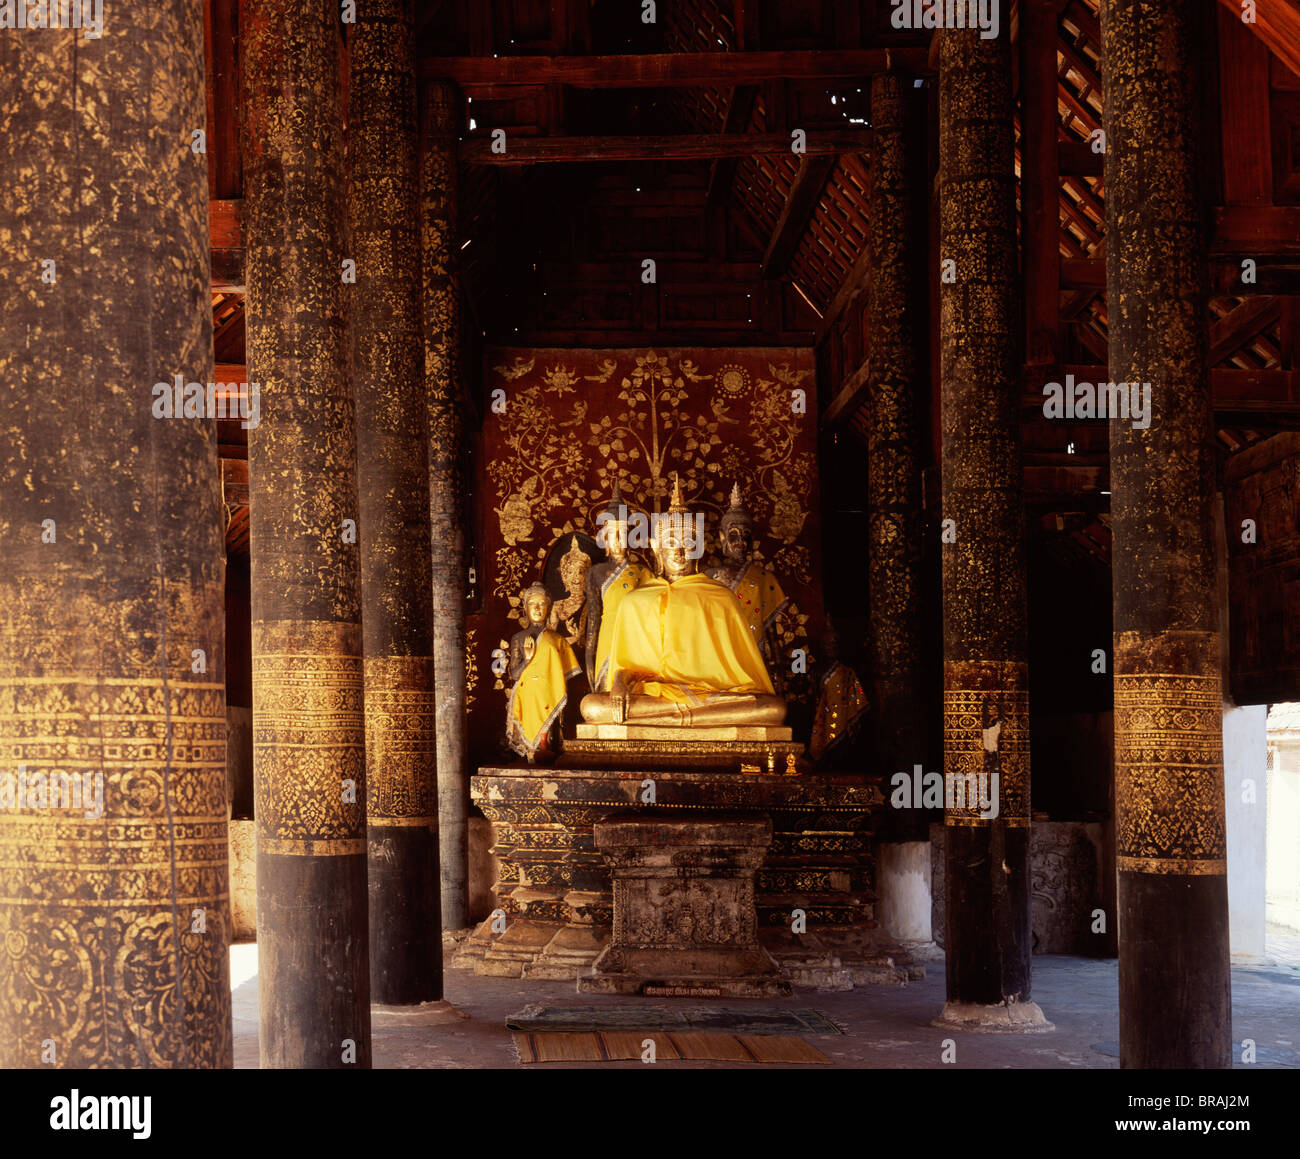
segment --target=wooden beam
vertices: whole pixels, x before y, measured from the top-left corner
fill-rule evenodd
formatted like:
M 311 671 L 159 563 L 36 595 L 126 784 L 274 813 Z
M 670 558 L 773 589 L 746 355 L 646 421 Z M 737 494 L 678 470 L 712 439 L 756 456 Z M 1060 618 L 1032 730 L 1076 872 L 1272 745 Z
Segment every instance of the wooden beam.
M 213 289 L 242 292 L 244 288 L 244 252 L 242 234 L 242 199 L 222 200 L 209 200 L 209 215 L 211 270 L 211 283 Z
M 758 86 L 736 86 L 731 92 L 724 127 L 726 133 L 744 133 L 748 128 L 758 93 Z M 740 163 L 739 157 L 717 158 L 711 167 L 706 198 L 708 206 L 724 205 L 729 200 L 736 170 Z
M 869 359 L 865 357 L 858 368 L 842 385 L 823 412 L 821 419 L 821 428 L 828 429 L 850 418 L 857 412 L 866 397 L 868 389 L 868 371 Z
M 1246 25 L 1295 75 L 1300 76 L 1300 9 L 1287 0 L 1255 0 L 1255 21 Z M 1243 9 L 1239 0 L 1221 0 L 1221 4 L 1240 22 Z
M 1091 143 L 1072 140 L 1062 140 L 1057 143 L 1058 172 L 1063 175 L 1100 177 L 1104 177 L 1104 154 L 1094 152 Z
M 819 340 L 830 331 L 849 304 L 865 290 L 865 280 L 870 267 L 870 246 L 864 246 L 850 271 L 827 307 L 818 329 Z
M 1273 199 L 1273 182 L 1271 156 L 1268 50 L 1260 40 L 1249 33 L 1240 18 L 1241 10 L 1239 5 L 1234 14 L 1222 8 L 1218 12 L 1219 89 L 1221 95 L 1223 131 L 1221 135 L 1224 201 L 1230 205 L 1270 205 Z
M 1106 286 L 1106 264 L 1104 259 L 1088 258 L 1067 258 L 1060 261 L 1060 286 L 1061 290 L 1098 289 L 1104 290 Z
M 1025 346 L 1027 362 L 1052 363 L 1058 358 L 1060 269 L 1059 225 L 1061 192 L 1059 182 L 1057 92 L 1057 27 L 1055 0 L 1022 0 L 1020 35 L 1020 100 L 1023 155 L 1021 171 Z
M 761 273 L 764 278 L 775 277 L 784 273 L 818 204 L 823 189 L 836 161 L 835 156 L 810 154 L 803 157 L 797 174 L 762 260 Z
M 1253 249 L 1236 247 L 1241 258 L 1218 253 L 1210 258 L 1209 287 L 1213 296 L 1253 296 L 1300 295 L 1300 260 L 1279 259 L 1265 243 Z M 1104 260 L 1092 258 L 1070 258 L 1061 260 L 1061 290 L 1066 291 L 1085 290 L 1104 291 L 1106 284 Z M 1243 267 L 1240 261 L 1247 256 L 1256 262 L 1253 282 L 1243 282 Z
M 1210 251 L 1212 255 L 1239 255 L 1245 257 L 1276 256 L 1300 256 L 1300 206 L 1223 206 L 1212 209 L 1212 237 Z
M 623 324 L 616 328 L 553 328 L 521 329 L 516 333 L 504 327 L 496 330 L 489 329 L 483 344 L 548 347 L 591 347 L 595 348 L 636 347 L 671 344 L 699 347 L 739 347 L 766 345 L 812 348 L 816 337 L 812 331 L 792 330 L 768 331 L 758 325 L 723 328 L 714 323 L 691 325 L 668 322 L 658 325 L 652 317 L 650 326 L 640 328 Z
M 815 50 L 576 56 L 507 56 L 427 57 L 420 64 L 421 79 L 451 80 L 463 86 L 494 85 L 544 85 L 556 83 L 584 89 L 758 84 L 773 79 L 810 80 L 861 79 L 893 67 L 921 74 L 929 73 L 924 37 L 911 37 L 893 47 L 862 50 L 822 51 Z M 470 9 L 491 7 L 476 3 Z
M 491 138 L 473 137 L 460 142 L 460 161 L 464 164 L 518 165 L 573 162 L 620 162 L 644 160 L 734 158 L 789 153 L 791 136 L 781 133 L 721 134 L 678 134 L 665 136 L 591 137 L 517 137 L 507 140 L 504 153 L 493 153 Z M 870 151 L 872 137 L 871 130 L 837 130 L 810 131 L 807 138 L 807 156 L 835 156 L 841 153 Z
M 1252 416 L 1256 419 L 1300 420 L 1300 371 L 1280 369 L 1264 370 L 1245 370 L 1230 368 L 1210 369 L 1213 406 L 1217 421 L 1223 422 L 1223 416 Z M 1064 383 L 1068 374 L 1077 382 L 1096 383 L 1110 380 L 1107 367 L 1102 365 L 1058 365 L 1045 367 L 1026 367 L 1022 379 L 1023 390 L 1022 405 L 1027 416 L 1042 413 L 1044 386 L 1050 382 Z M 1094 419 L 1079 422 L 1103 422 L 1108 420 Z
M 1272 324 L 1279 319 L 1281 312 L 1281 299 L 1274 297 L 1255 297 L 1247 299 L 1210 326 L 1210 348 L 1207 363 L 1212 367 L 1232 355 L 1259 333 L 1261 329 Z

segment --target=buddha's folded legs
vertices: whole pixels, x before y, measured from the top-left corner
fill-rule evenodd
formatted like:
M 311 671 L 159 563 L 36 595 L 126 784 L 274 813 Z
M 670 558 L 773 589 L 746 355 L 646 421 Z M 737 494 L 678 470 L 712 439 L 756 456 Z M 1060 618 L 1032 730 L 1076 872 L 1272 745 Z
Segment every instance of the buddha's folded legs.
M 581 702 L 581 714 L 585 722 L 593 724 L 624 723 L 680 727 L 779 726 L 785 721 L 787 706 L 780 697 L 766 694 L 744 694 L 710 693 L 702 703 L 688 704 L 648 695 L 633 693 L 626 697 L 626 707 L 620 719 L 616 709 L 616 697 L 609 693 L 589 693 Z

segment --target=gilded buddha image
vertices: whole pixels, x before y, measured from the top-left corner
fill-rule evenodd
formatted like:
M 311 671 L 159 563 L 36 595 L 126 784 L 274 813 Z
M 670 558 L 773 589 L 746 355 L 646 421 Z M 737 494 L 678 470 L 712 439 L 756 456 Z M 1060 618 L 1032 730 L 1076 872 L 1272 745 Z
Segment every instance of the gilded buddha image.
M 612 501 L 598 514 L 598 542 L 606 551 L 606 561 L 592 566 L 586 577 L 586 634 L 585 657 L 588 680 L 593 691 L 608 691 L 609 651 L 615 621 L 623 598 L 653 576 L 653 572 L 629 553 L 628 540 L 629 518 L 619 485 L 616 481 Z
M 513 636 L 509 644 L 507 673 L 512 685 L 507 704 L 506 725 L 507 740 L 512 750 L 532 762 L 539 756 L 552 756 L 558 748 L 554 735 L 567 701 L 567 682 L 581 671 L 576 656 L 565 637 L 547 626 L 552 612 L 552 599 L 543 584 L 535 583 L 521 593 L 521 600 L 529 624 Z
M 747 619 L 735 594 L 725 585 L 696 570 L 703 549 L 698 521 L 683 500 L 679 481 L 674 483 L 669 511 L 655 519 L 652 542 L 661 575 L 649 577 L 622 596 L 612 627 L 608 650 L 608 690 L 591 692 L 582 700 L 582 717 L 589 723 L 689 726 L 780 726 L 786 715 L 786 703 L 777 695 Z
M 752 558 L 755 538 L 753 520 L 745 505 L 738 484 L 733 484 L 729 507 L 720 521 L 719 536 L 724 563 L 708 571 L 710 577 L 726 585 L 736 596 L 744 612 L 751 633 L 771 673 L 777 673 L 780 648 L 776 630 L 778 617 L 788 600 L 773 572 Z

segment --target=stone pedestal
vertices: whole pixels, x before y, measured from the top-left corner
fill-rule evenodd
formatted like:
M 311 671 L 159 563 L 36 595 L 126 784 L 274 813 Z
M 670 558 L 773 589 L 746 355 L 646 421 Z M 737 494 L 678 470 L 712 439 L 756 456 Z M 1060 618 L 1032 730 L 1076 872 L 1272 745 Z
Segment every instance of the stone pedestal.
M 496 894 L 507 923 L 488 919 L 458 948 L 452 966 L 494 976 L 569 980 L 587 972 L 610 939 L 613 916 L 612 875 L 594 840 L 594 825 L 611 814 L 639 807 L 676 820 L 723 812 L 770 819 L 774 831 L 765 862 L 757 871 L 755 888 L 760 942 L 775 956 L 786 979 L 798 985 L 843 989 L 865 984 L 903 984 L 924 974 L 874 919 L 875 889 L 870 818 L 884 803 L 878 786 L 852 776 L 758 775 L 691 769 L 645 769 L 611 764 L 599 770 L 513 766 L 481 768 L 470 784 L 473 798 L 493 825 L 499 877 Z
M 781 978 L 778 965 L 758 943 L 754 880 L 772 838 L 772 824 L 767 818 L 726 815 L 675 818 L 647 813 L 634 813 L 598 821 L 593 828 L 596 843 L 613 873 L 614 916 L 612 940 L 596 960 L 591 975 L 578 977 L 579 992 L 661 996 L 758 998 L 790 996 L 792 986 Z

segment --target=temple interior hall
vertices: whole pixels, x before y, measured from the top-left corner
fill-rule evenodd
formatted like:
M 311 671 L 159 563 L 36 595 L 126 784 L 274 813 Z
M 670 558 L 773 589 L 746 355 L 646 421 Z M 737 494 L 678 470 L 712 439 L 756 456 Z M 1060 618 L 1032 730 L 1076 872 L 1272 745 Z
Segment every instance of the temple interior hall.
M 1225 1071 L 1246 1092 L 1253 1072 L 1300 1069 L 1300 3 L 1292 0 L 496 0 L 18 0 L 0 3 L 0 1066 L 10 1071 L 219 1069 L 728 1070 Z

